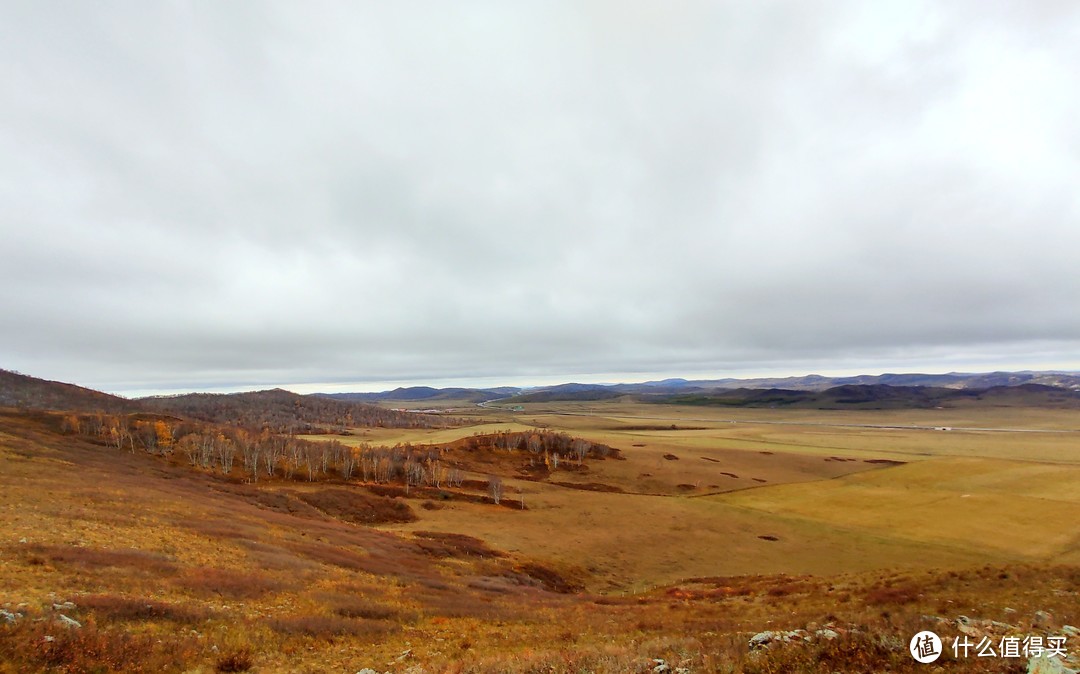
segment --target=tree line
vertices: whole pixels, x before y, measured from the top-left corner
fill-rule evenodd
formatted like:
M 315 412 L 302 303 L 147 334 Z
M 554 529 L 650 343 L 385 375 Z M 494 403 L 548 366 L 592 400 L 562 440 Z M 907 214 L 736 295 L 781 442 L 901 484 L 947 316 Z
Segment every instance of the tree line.
M 434 414 L 424 414 L 383 408 L 376 405 L 341 401 L 316 395 L 301 395 L 279 389 L 275 390 L 230 394 L 191 394 L 143 399 L 138 401 L 144 409 L 219 424 L 265 429 L 284 434 L 315 434 L 329 432 L 345 433 L 352 427 L 437 428 L 461 425 L 462 420 Z
M 338 440 L 310 440 L 276 432 L 266 428 L 261 430 L 142 415 L 109 415 L 99 414 L 65 414 L 60 419 L 60 431 L 66 434 L 80 435 L 104 444 L 133 453 L 140 452 L 174 460 L 202 470 L 228 476 L 239 476 L 251 482 L 276 478 L 288 480 L 360 479 L 366 482 L 386 483 L 401 482 L 407 486 L 460 487 L 464 479 L 464 471 L 442 459 L 447 447 L 400 445 L 390 447 L 365 444 L 357 446 L 347 445 Z

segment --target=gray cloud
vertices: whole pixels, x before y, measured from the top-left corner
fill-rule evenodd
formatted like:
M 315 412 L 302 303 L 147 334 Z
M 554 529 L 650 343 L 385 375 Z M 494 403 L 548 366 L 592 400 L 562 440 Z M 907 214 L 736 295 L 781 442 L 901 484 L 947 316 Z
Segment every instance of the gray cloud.
M 0 17 L 0 192 L 3 262 L 0 271 L 0 366 L 115 390 L 332 382 L 671 374 L 986 366 L 1080 367 L 1080 279 L 1073 252 L 1080 249 L 1080 185 L 1079 14 L 1072 3 L 667 3 L 582 3 L 7 3 Z

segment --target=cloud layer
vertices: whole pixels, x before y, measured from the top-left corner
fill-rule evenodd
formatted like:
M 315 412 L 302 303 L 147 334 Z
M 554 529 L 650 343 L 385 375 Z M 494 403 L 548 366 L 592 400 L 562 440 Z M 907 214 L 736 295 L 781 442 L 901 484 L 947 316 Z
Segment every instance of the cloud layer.
M 1080 273 L 1075 256 L 1080 247 L 1080 16 L 1074 3 L 904 3 L 886 3 L 468 3 L 10 3 L 0 13 L 0 232 L 0 366 L 120 391 L 271 384 L 644 374 L 909 367 L 938 370 L 971 363 L 1080 367 Z

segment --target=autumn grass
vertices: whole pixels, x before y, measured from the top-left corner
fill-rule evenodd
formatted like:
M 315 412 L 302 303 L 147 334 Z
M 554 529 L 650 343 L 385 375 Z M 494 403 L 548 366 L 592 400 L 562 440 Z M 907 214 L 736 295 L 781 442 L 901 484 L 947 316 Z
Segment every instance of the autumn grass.
M 1080 570 L 1036 555 L 1021 561 L 1009 547 L 974 549 L 969 541 L 907 535 L 900 512 L 895 531 L 836 521 L 811 495 L 799 503 L 784 490 L 815 488 L 823 500 L 849 489 L 856 512 L 893 488 L 1036 498 L 1036 484 L 1057 485 L 1065 495 L 1042 501 L 1067 510 L 1074 501 L 1067 473 L 985 463 L 986 471 L 934 475 L 931 459 L 896 467 L 870 464 L 871 469 L 804 484 L 765 487 L 713 497 L 598 492 L 507 476 L 507 492 L 526 498 L 527 511 L 459 500 L 440 501 L 441 509 L 412 508 L 423 501 L 373 495 L 363 487 L 339 484 L 228 485 L 148 457 L 98 447 L 8 420 L 0 430 L 0 607 L 24 616 L 15 622 L 0 621 L 0 672 L 241 671 L 279 672 L 383 670 L 441 672 L 650 672 L 657 658 L 697 673 L 921 671 L 906 653 L 906 641 L 918 626 L 934 625 L 950 636 L 957 616 L 1003 621 L 1031 633 L 1036 610 L 1050 612 L 1055 625 L 1080 623 Z M 618 442 L 628 460 L 590 463 L 582 480 L 614 483 L 624 469 L 649 473 L 656 458 L 668 465 L 713 465 L 695 457 L 697 439 L 662 441 Z M 833 625 L 842 638 L 751 652 L 746 641 L 759 630 L 806 628 Z M 351 517 L 353 495 L 409 503 L 417 522 L 372 524 Z M 825 461 L 806 452 L 759 454 L 754 462 L 809 457 L 831 470 L 848 462 Z M 978 671 L 986 662 L 946 662 L 949 671 Z M 1048 517 L 1027 524 L 1046 535 L 1061 524 Z M 64 626 L 60 613 L 82 623 L 81 629 Z M 680 455 L 678 462 L 661 459 L 664 451 Z M 1046 551 L 1069 546 L 1053 538 Z M 596 438 L 615 443 L 615 430 Z M 589 422 L 611 428 L 609 418 Z
M 711 497 L 723 504 L 846 528 L 856 534 L 886 536 L 901 540 L 937 543 L 982 550 L 988 555 L 1010 555 L 1017 558 L 1048 559 L 1074 551 L 1077 541 L 1076 521 L 1080 521 L 1080 466 L 1059 466 L 990 459 L 938 459 L 847 477 L 825 483 L 789 485 Z

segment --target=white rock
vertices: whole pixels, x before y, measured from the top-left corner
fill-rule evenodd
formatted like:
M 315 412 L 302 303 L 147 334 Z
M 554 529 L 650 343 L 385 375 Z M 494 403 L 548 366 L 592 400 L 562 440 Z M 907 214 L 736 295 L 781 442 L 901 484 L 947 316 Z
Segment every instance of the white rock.
M 80 628 L 82 627 L 81 623 L 63 614 L 59 614 L 58 619 L 60 623 L 68 627 L 76 628 Z
M 1045 653 L 1038 657 L 1034 657 L 1029 660 L 1027 670 L 1027 674 L 1077 674 L 1076 670 L 1065 667 L 1064 663 L 1060 659 L 1048 657 Z
M 772 631 L 763 631 L 751 637 L 749 641 L 749 645 L 751 649 L 764 647 L 779 636 L 778 634 Z
M 1053 617 L 1049 612 L 1039 610 L 1034 615 L 1032 626 L 1038 628 L 1047 628 L 1053 623 Z

